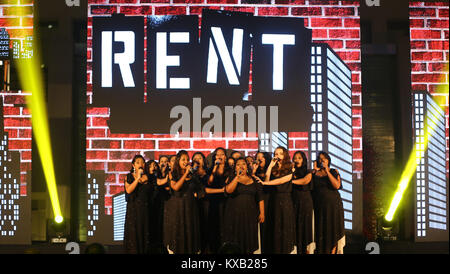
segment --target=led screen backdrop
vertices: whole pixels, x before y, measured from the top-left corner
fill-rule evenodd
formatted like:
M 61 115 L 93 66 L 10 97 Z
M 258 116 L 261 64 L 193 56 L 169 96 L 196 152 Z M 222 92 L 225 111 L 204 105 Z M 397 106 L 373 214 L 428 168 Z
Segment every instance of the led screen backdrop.
M 31 94 L 17 89 L 17 83 L 13 72 L 15 60 L 26 59 L 33 57 L 32 45 L 33 35 L 33 1 L 8 1 L 0 0 L 0 69 L 1 73 L 0 102 L 0 219 L 0 244 L 31 244 L 31 238 L 31 185 L 32 133 L 30 112 L 26 106 L 25 98 Z M 17 16 L 20 10 L 22 17 Z
M 271 151 L 278 145 L 286 146 L 292 152 L 299 150 L 306 152 L 310 161 L 320 149 L 328 151 L 333 159 L 333 165 L 340 170 L 344 182 L 341 194 L 344 202 L 346 230 L 354 229 L 353 187 L 362 177 L 361 67 L 359 1 L 247 1 L 243 0 L 155 1 L 88 1 L 88 13 L 86 161 L 88 192 L 88 241 L 99 240 L 99 227 L 108 223 L 108 242 L 121 241 L 124 212 L 123 186 L 133 155 L 142 154 L 147 159 L 156 159 L 161 155 L 175 154 L 183 148 L 192 155 L 196 150 L 208 155 L 218 146 L 242 151 L 246 155 L 253 155 L 259 150 Z M 279 106 L 279 132 L 269 133 L 270 119 L 265 120 L 266 133 L 258 133 L 250 127 L 243 133 L 231 133 L 202 136 L 196 135 L 208 120 L 203 120 L 200 127 L 191 122 L 190 136 L 170 137 L 168 129 L 177 119 L 168 119 L 170 109 L 175 105 L 185 105 L 195 115 L 195 97 L 201 98 L 201 107 L 216 105 L 223 110 L 225 106 L 264 106 Z M 142 117 L 142 123 L 136 123 L 131 114 Z M 284 34 L 283 40 L 273 38 L 270 34 Z M 284 58 L 275 57 L 282 51 Z M 158 59 L 163 66 L 157 69 Z M 289 118 L 286 108 L 293 113 Z M 225 21 L 221 16 L 234 19 Z M 282 65 L 272 60 L 282 60 Z M 268 118 L 271 110 L 267 107 Z M 233 47 L 234 43 L 243 47 Z M 160 71 L 168 72 L 161 76 Z
M 413 134 L 417 152 L 417 167 L 415 177 L 415 237 L 417 241 L 448 241 L 448 196 L 449 190 L 448 186 L 449 170 L 449 111 L 448 107 L 449 61 L 449 9 L 448 2 L 437 2 L 410 2 L 411 73 L 413 97 Z M 426 130 L 432 131 L 427 148 L 424 139 Z

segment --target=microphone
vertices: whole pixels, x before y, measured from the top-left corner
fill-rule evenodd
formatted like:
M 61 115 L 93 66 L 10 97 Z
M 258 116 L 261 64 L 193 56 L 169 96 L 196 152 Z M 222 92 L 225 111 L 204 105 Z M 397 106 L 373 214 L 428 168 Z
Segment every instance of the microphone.
M 190 171 L 191 174 L 193 174 L 198 170 L 198 166 L 195 167 L 191 166 Z
M 220 161 L 216 161 L 215 164 L 216 165 L 220 165 L 221 162 Z

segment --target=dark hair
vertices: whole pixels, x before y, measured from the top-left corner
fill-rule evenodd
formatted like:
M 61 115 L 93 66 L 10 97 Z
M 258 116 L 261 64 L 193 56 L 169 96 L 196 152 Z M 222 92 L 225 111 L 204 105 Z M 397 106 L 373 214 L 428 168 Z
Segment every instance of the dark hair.
M 208 170 L 208 168 L 205 155 L 201 152 L 196 152 L 192 155 L 192 159 L 197 155 L 201 155 L 201 156 L 203 160 L 203 168 L 204 170 Z
M 138 154 L 136 154 L 133 158 L 131 163 L 133 164 L 131 165 L 134 165 L 134 164 L 138 158 L 141 158 L 144 162 L 144 163 L 146 162 L 144 157 L 142 155 Z M 134 171 L 134 167 L 132 166 L 130 172 L 131 173 L 135 172 Z
M 229 168 L 228 162 L 228 158 L 230 157 L 227 156 L 226 149 L 223 148 L 223 147 L 220 147 L 216 148 L 212 154 L 212 164 L 211 168 L 213 168 L 215 164 L 216 160 L 216 155 L 219 150 L 222 150 L 224 153 L 225 159 L 224 163 L 225 165 L 225 169 Z
M 256 157 L 259 153 L 263 154 L 263 158 L 265 159 L 265 163 L 264 170 L 261 170 L 261 169 L 259 166 L 256 173 L 265 173 L 272 159 L 272 157 L 270 153 L 268 152 L 258 151 L 255 156 L 255 160 L 256 158 Z
M 295 170 L 294 173 L 294 177 L 297 178 L 302 178 L 306 176 L 307 172 L 307 158 L 304 152 L 302 151 L 299 151 L 295 152 L 292 158 L 292 162 L 294 162 L 294 159 L 297 154 L 300 154 L 302 159 L 302 165 L 298 168 L 294 165 Z
M 233 150 L 230 155 L 230 157 L 235 158 L 231 156 L 234 155 L 232 154 L 239 153 L 240 155 L 238 158 L 242 157 L 243 155 L 244 154 L 239 151 Z
M 158 162 L 160 162 L 163 157 L 164 159 L 164 157 L 168 159 L 169 161 L 169 156 L 165 155 L 160 155 L 158 159 Z
M 331 159 L 329 155 L 329 154 L 324 151 L 320 151 L 317 155 L 317 157 L 316 162 L 319 163 L 320 161 L 320 155 L 324 155 L 324 156 L 328 161 L 328 165 L 331 169 Z
M 235 163 L 237 159 L 232 158 L 234 157 L 230 157 L 226 160 L 229 161 L 230 160 L 234 162 Z M 239 157 L 238 159 L 241 158 L 243 157 Z
M 284 157 L 281 163 L 281 167 L 279 167 L 276 164 L 272 170 L 272 175 L 275 177 L 279 177 L 277 178 L 284 176 L 288 174 L 292 171 L 292 163 L 290 159 L 289 153 L 287 149 L 281 146 L 279 146 L 274 150 L 274 154 L 277 149 L 281 149 L 283 152 Z
M 181 150 L 176 154 L 176 158 L 172 173 L 173 177 L 173 180 L 177 180 L 182 176 L 182 172 L 181 168 L 179 164 L 179 162 L 182 156 L 185 155 L 188 157 L 188 161 L 189 159 L 189 155 L 187 151 L 185 150 Z
M 160 173 L 159 166 L 155 160 L 152 159 L 148 160 L 145 164 L 145 173 L 150 180 L 150 176 L 152 176 L 149 172 L 149 169 L 152 163 L 156 164 L 155 165 L 155 170 L 153 176 L 155 176 L 156 177 Z
M 234 159 L 235 163 L 233 167 L 233 177 L 236 176 L 236 170 L 237 162 L 241 160 L 243 160 L 245 163 L 247 167 L 247 175 L 250 176 L 251 176 L 251 169 L 248 164 L 245 158 L 241 156 L 242 157 L 240 157 L 235 160 Z

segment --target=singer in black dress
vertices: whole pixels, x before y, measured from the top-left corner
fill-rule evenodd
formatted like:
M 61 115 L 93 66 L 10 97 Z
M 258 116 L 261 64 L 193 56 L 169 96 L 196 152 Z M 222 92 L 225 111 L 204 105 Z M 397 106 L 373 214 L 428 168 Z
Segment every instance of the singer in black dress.
M 296 236 L 295 233 L 295 218 L 292 197 L 292 186 L 291 181 L 287 180 L 280 184 L 276 185 L 273 197 L 269 202 L 269 205 L 267 214 L 269 217 L 271 229 L 273 233 L 272 239 L 273 253 L 278 254 L 288 254 L 295 253 Z M 283 147 L 277 147 L 274 152 L 274 156 L 266 172 L 266 176 L 265 180 L 270 185 L 270 181 L 278 179 L 291 177 L 292 171 L 292 163 L 290 159 L 288 151 Z
M 274 186 L 266 185 L 262 185 L 262 196 L 264 203 L 265 221 L 260 224 L 261 250 L 262 254 L 268 254 L 273 253 L 272 243 L 273 233 L 270 218 L 273 217 L 266 213 L 268 213 L 269 202 L 273 195 L 275 188 Z M 266 172 L 269 165 L 272 159 L 271 153 L 266 152 L 262 152 L 257 152 L 255 161 L 253 164 L 253 175 L 257 176 L 261 181 L 265 181 Z
M 150 214 L 149 209 L 152 192 L 152 186 L 148 182 L 148 177 L 144 174 L 145 160 L 141 155 L 136 155 L 132 161 L 132 169 L 128 175 L 125 184 L 125 189 L 127 204 L 127 208 L 125 220 L 124 235 L 124 246 L 126 253 L 139 254 L 145 254 L 149 253 L 150 243 L 150 227 L 149 218 Z
M 227 181 L 226 191 L 229 195 L 225 207 L 223 240 L 227 243 L 232 243 L 236 244 L 240 247 L 240 251 L 245 254 L 252 254 L 259 248 L 258 235 L 258 223 L 264 223 L 264 202 L 262 199 L 262 185 L 255 180 L 252 176 L 245 159 L 241 157 L 236 160 L 234 172 L 234 177 L 230 177 Z
M 197 200 L 199 211 L 200 222 L 201 242 L 201 253 L 208 253 L 208 239 L 207 235 L 208 231 L 208 221 L 209 199 L 209 195 L 198 195 Z M 207 171 L 208 169 L 206 165 L 206 159 L 203 153 L 197 152 L 192 155 L 193 166 L 199 179 L 201 184 L 204 188 L 208 187 L 208 179 L 209 177 Z
M 178 254 L 190 254 L 199 253 L 201 247 L 200 236 L 200 223 L 197 205 L 194 194 L 198 191 L 200 184 L 196 176 L 192 176 L 188 153 L 182 149 L 176 156 L 175 162 L 173 167 L 173 171 L 169 174 L 170 186 L 173 191 L 172 196 L 169 201 L 169 206 L 164 207 L 164 243 L 171 252 Z
M 159 158 L 158 165 L 155 171 L 156 179 L 156 184 L 154 184 L 154 193 L 152 197 L 151 219 L 151 223 L 153 235 L 153 239 L 152 244 L 155 249 L 156 253 L 167 253 L 167 249 L 164 247 L 163 240 L 163 226 L 164 206 L 166 202 L 170 197 L 170 192 L 169 175 L 170 169 L 168 164 L 169 160 L 168 156 L 161 155 Z
M 293 155 L 294 171 L 292 179 L 293 189 L 293 198 L 295 215 L 296 225 L 296 236 L 297 253 L 308 254 L 313 252 L 313 248 L 309 249 L 307 247 L 313 243 L 313 202 L 311 192 L 313 186 L 311 182 L 312 178 L 312 174 L 308 172 L 306 155 L 302 151 L 298 151 Z
M 211 253 L 217 253 L 223 242 L 223 228 L 224 210 L 226 199 L 225 195 L 221 194 L 216 195 L 209 195 L 208 197 L 209 203 L 208 218 L 208 225 L 207 229 L 209 248 Z M 212 154 L 213 166 L 210 168 L 208 182 L 208 187 L 213 188 L 220 189 L 224 188 L 226 184 L 226 180 L 230 175 L 231 170 L 228 164 L 225 148 L 218 147 Z
M 338 171 L 335 169 L 330 169 L 331 160 L 328 154 L 324 152 L 320 152 L 317 160 L 314 164 L 313 176 L 312 176 L 314 185 L 313 194 L 315 222 L 315 232 L 317 248 L 317 253 L 322 254 L 335 254 L 338 250 L 338 242 L 345 239 L 344 228 L 344 213 L 342 200 L 338 191 L 338 190 L 342 188 L 341 180 Z

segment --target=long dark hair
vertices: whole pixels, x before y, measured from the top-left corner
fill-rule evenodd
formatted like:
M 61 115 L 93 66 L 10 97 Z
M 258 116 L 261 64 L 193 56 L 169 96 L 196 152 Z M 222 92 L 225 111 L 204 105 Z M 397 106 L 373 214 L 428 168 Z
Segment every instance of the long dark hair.
M 211 168 L 210 166 L 211 172 L 214 167 L 216 160 L 216 155 L 219 150 L 222 150 L 224 153 L 225 160 L 224 161 L 224 173 L 231 168 L 230 167 L 228 164 L 228 159 L 229 157 L 227 156 L 226 149 L 222 147 L 217 147 L 212 154 L 212 164 Z
M 144 163 L 146 162 L 144 157 L 142 155 L 138 154 L 136 154 L 133 158 L 131 164 L 132 162 L 132 166 L 130 172 L 131 173 L 135 172 L 134 171 L 134 167 L 133 166 L 137 159 L 140 158 L 144 161 Z
M 188 162 L 190 158 L 188 152 L 185 150 L 181 150 L 176 154 L 176 158 L 174 166 L 172 172 L 173 180 L 178 180 L 182 175 L 182 170 L 179 164 L 179 162 L 182 156 L 185 155 L 188 157 Z
M 160 172 L 158 163 L 155 160 L 151 159 L 145 163 L 145 173 L 149 179 L 154 176 L 155 177 L 157 177 Z M 149 169 L 152 163 L 155 163 L 155 170 L 153 174 L 151 174 L 149 173 Z
M 283 152 L 283 159 L 281 163 L 281 167 L 279 167 L 276 164 L 272 170 L 272 175 L 277 178 L 282 177 L 292 172 L 292 163 L 290 159 L 289 153 L 287 149 L 283 147 L 280 146 L 275 149 L 274 154 L 277 149 L 281 149 Z
M 256 173 L 257 174 L 265 174 L 266 171 L 272 159 L 272 157 L 270 153 L 268 152 L 258 151 L 255 156 L 255 161 L 256 159 L 258 154 L 260 153 L 262 154 L 264 159 L 265 159 L 265 163 L 264 168 L 261 168 L 258 164 L 258 167 Z
M 208 168 L 205 155 L 201 152 L 197 151 L 199 152 L 195 152 L 192 156 L 192 158 L 193 160 L 196 155 L 200 155 L 202 157 L 203 161 L 203 168 L 206 172 L 208 169 Z
M 295 152 L 292 158 L 292 162 L 294 163 L 294 169 L 295 167 L 294 176 L 296 178 L 302 178 L 306 176 L 307 172 L 307 158 L 304 152 L 302 151 L 298 151 L 296 152 Z M 297 154 L 300 154 L 302 159 L 302 164 L 298 169 L 295 165 L 294 160 Z

